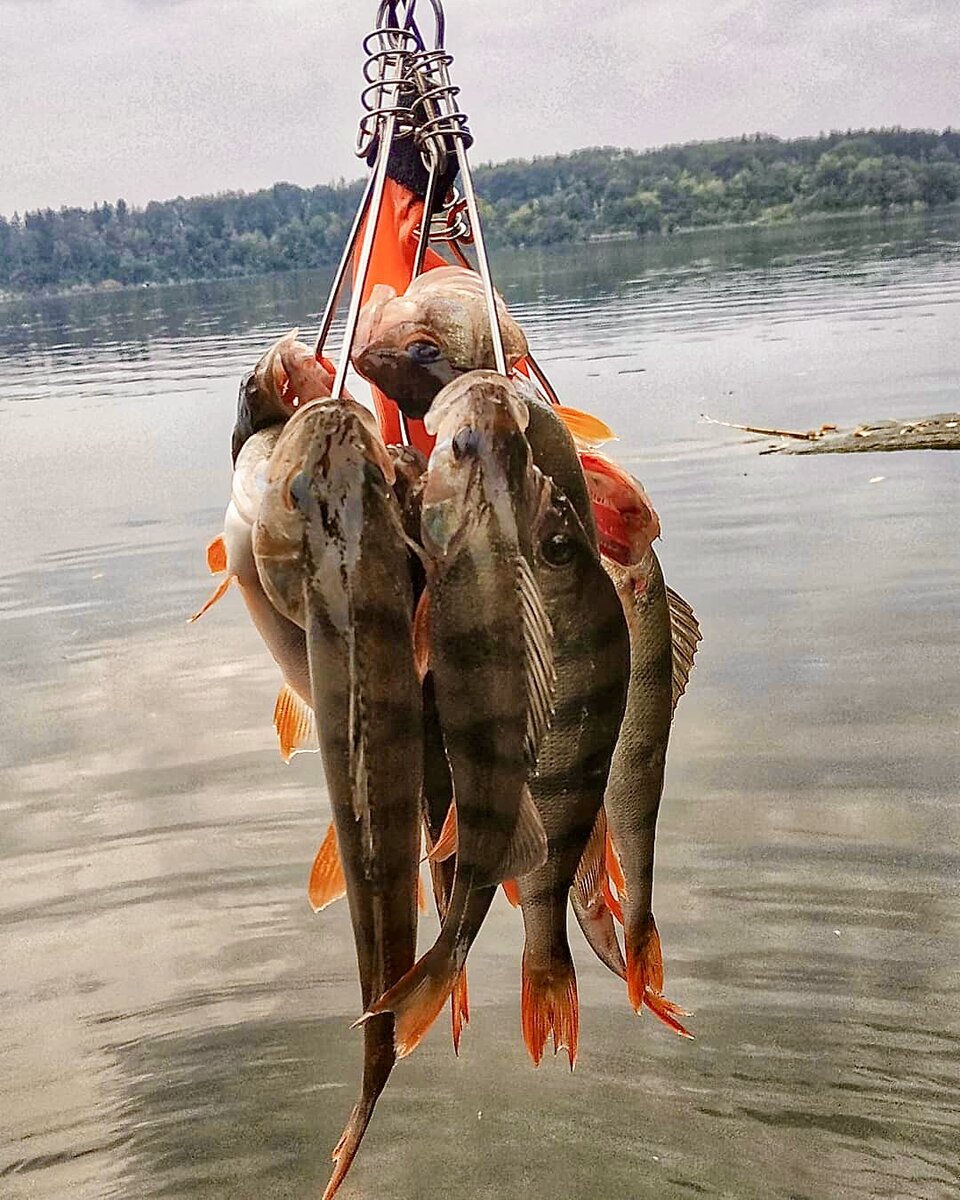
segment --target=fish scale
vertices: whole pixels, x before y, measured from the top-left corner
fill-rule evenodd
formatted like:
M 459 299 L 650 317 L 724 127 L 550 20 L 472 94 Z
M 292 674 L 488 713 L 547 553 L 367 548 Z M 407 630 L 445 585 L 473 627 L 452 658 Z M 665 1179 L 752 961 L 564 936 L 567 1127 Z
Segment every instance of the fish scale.
M 555 1050 L 566 1047 L 571 1068 L 577 1056 L 579 1023 L 576 977 L 567 937 L 567 899 L 603 803 L 604 790 L 626 700 L 629 662 L 629 642 L 622 606 L 611 582 L 601 567 L 595 545 L 570 503 L 557 486 L 552 488 L 552 501 L 534 530 L 533 561 L 555 638 L 556 701 L 551 724 L 541 744 L 530 789 L 547 833 L 548 855 L 544 865 L 517 880 L 525 931 L 522 971 L 522 1027 L 527 1048 L 535 1064 L 541 1060 L 547 1039 L 552 1032 Z M 590 602 L 590 621 L 583 621 L 586 602 Z
M 353 401 L 319 401 L 290 418 L 273 454 L 253 539 L 258 569 L 272 601 L 305 629 L 312 700 L 352 921 L 364 1008 L 406 974 L 415 960 L 422 772 L 422 690 L 414 667 L 412 635 L 413 586 L 398 502 L 391 488 L 394 470 L 379 435 Z M 395 1061 L 393 1018 L 386 1014 L 365 1023 L 362 1091 L 334 1154 L 335 1167 L 325 1195 L 329 1200 L 346 1175 Z

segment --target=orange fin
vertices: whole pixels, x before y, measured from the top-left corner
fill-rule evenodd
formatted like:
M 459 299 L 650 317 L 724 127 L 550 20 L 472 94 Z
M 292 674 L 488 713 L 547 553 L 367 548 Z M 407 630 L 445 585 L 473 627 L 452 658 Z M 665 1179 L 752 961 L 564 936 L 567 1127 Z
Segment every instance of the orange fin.
M 346 883 L 339 852 L 335 825 L 331 823 L 313 863 L 308 886 L 308 896 L 311 906 L 315 912 L 322 910 L 346 894 Z
M 422 878 L 418 873 L 417 884 L 417 900 L 418 910 L 421 915 L 426 914 L 428 908 L 426 890 Z
M 690 1040 L 695 1040 L 694 1035 L 687 1030 L 678 1018 L 693 1015 L 676 1005 L 661 994 L 648 987 L 645 992 L 644 1003 L 661 1021 L 680 1036 Z
M 627 928 L 625 936 L 628 995 L 632 1006 L 639 1015 L 645 1005 L 660 1019 L 682 1037 L 693 1038 L 676 1017 L 690 1015 L 662 996 L 663 980 L 663 962 L 660 938 L 653 914 L 649 912 L 637 933 Z
M 188 623 L 193 623 L 200 619 L 205 613 L 223 597 L 229 588 L 233 580 L 234 576 L 230 575 L 220 583 L 213 593 L 197 612 L 188 619 Z
M 469 1004 L 466 971 L 464 967 L 451 994 L 452 1035 L 455 1054 L 459 1055 L 459 1048 L 463 1027 L 469 1023 Z
M 606 906 L 617 921 L 623 926 L 623 912 L 622 905 L 618 898 L 614 895 L 609 879 L 602 880 L 602 895 Z
M 606 866 L 610 881 L 616 887 L 618 895 L 622 898 L 627 895 L 627 888 L 625 878 L 617 851 L 608 831 L 606 843 Z
M 571 1070 L 575 1067 L 579 1035 L 579 1011 L 576 978 L 572 960 L 565 964 L 554 960 L 548 970 L 531 970 L 525 953 L 522 968 L 522 990 L 521 1013 L 523 1037 L 533 1063 L 539 1067 L 548 1037 L 552 1034 L 555 1054 L 566 1048 Z
M 313 752 L 319 749 L 314 715 L 308 704 L 299 697 L 288 685 L 284 684 L 278 695 L 273 716 L 274 725 L 278 735 L 281 756 L 287 764 L 297 752 Z
M 573 886 L 585 908 L 591 908 L 602 899 L 602 881 L 606 874 L 605 853 L 607 841 L 607 824 L 605 810 L 600 806 L 593 828 L 574 877 Z
M 577 441 L 591 447 L 600 445 L 616 438 L 614 431 L 601 420 L 593 415 L 571 407 L 556 405 L 554 410 Z
M 207 548 L 206 555 L 208 568 L 211 574 L 218 574 L 227 570 L 227 554 L 223 536 L 221 533 L 211 541 Z
M 502 881 L 502 889 L 509 903 L 515 908 L 519 907 L 521 903 L 521 899 L 518 884 L 515 879 L 510 879 Z
M 419 599 L 416 609 L 413 622 L 413 643 L 414 661 L 418 677 L 421 684 L 429 670 L 430 650 L 430 612 L 429 591 L 425 588 Z
M 403 978 L 386 992 L 355 1024 L 360 1025 L 376 1015 L 389 1012 L 394 1013 L 394 1042 L 397 1058 L 404 1058 L 414 1050 L 433 1024 L 455 986 L 459 973 L 449 954 L 443 946 L 435 943 Z
M 458 842 L 458 828 L 456 808 L 455 803 L 450 803 L 439 837 L 427 856 L 430 862 L 439 863 L 451 857 L 457 852 Z

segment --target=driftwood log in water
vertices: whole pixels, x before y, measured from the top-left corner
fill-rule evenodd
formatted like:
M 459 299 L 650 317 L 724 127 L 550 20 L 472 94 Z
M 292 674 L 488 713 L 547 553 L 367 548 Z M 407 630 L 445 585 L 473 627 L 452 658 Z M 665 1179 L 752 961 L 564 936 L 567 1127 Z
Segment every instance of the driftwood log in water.
M 889 420 L 862 425 L 851 431 L 840 430 L 818 433 L 802 440 L 795 435 L 784 439 L 783 444 L 771 446 L 759 453 L 802 454 L 885 452 L 907 450 L 960 450 L 960 413 L 947 413 L 921 419 L 897 421 Z

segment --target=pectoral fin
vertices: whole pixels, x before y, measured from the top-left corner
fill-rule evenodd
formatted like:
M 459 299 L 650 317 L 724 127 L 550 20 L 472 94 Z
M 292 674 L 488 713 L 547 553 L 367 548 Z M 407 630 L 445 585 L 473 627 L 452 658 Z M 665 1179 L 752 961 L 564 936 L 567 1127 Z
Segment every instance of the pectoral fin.
M 227 553 L 223 535 L 221 533 L 211 541 L 207 548 L 206 555 L 208 568 L 211 574 L 218 574 L 227 570 Z
M 554 410 L 575 439 L 587 446 L 594 447 L 616 438 L 614 431 L 601 420 L 593 415 L 567 406 L 555 405 Z

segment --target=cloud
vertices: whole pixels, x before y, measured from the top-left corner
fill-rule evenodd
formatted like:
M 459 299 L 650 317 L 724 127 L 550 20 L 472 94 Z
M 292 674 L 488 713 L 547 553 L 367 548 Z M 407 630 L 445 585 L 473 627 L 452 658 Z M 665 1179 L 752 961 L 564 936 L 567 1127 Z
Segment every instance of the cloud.
M 0 211 L 124 196 L 136 202 L 173 195 L 265 186 L 281 178 L 307 184 L 361 173 L 352 148 L 359 111 L 361 39 L 371 26 L 375 5 L 346 0 L 220 0 L 2 0 L 4 69 L 0 76 Z M 554 152 L 589 144 L 647 145 L 764 130 L 792 136 L 837 127 L 883 124 L 938 126 L 957 122 L 960 109 L 960 4 L 949 0 L 701 0 L 488 0 L 483 4 L 456 4 L 448 2 L 448 41 L 456 56 L 454 72 L 477 139 L 479 161 Z

